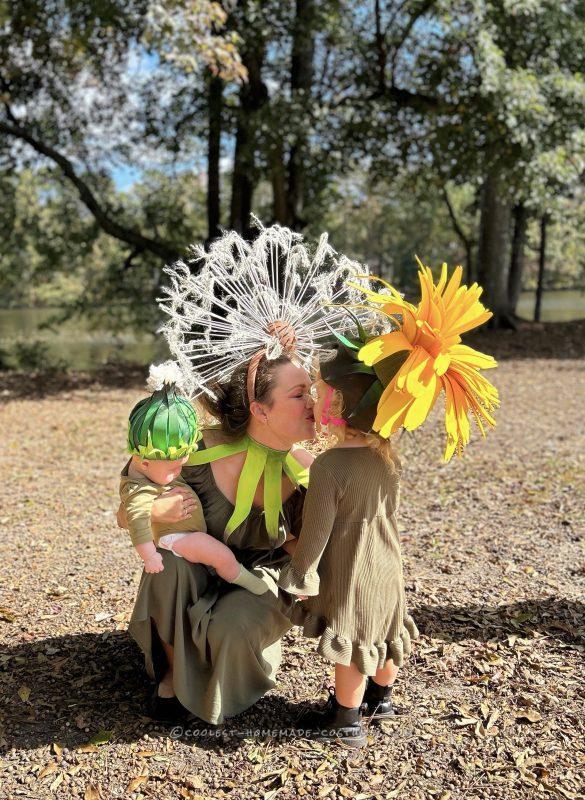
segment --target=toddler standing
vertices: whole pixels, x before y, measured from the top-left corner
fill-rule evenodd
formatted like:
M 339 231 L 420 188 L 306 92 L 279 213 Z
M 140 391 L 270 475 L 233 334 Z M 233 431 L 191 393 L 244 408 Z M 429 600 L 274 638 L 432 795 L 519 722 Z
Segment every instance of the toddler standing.
M 363 746 L 366 740 L 361 721 L 362 710 L 375 720 L 393 715 L 390 699 L 391 687 L 418 631 L 406 608 L 401 553 L 396 518 L 399 490 L 400 464 L 389 442 L 370 432 L 375 407 L 360 411 L 359 400 L 367 389 L 366 376 L 350 374 L 348 378 L 334 379 L 340 358 L 333 363 L 321 363 L 321 373 L 346 390 L 337 389 L 320 378 L 316 383 L 315 418 L 338 439 L 333 447 L 317 456 L 311 467 L 311 477 L 304 505 L 302 529 L 291 561 L 281 572 L 279 586 L 292 594 L 309 597 L 293 609 L 293 622 L 303 625 L 305 635 L 319 638 L 318 653 L 335 663 L 335 691 L 323 710 L 304 714 L 298 726 L 320 739 L 339 739 L 349 746 Z

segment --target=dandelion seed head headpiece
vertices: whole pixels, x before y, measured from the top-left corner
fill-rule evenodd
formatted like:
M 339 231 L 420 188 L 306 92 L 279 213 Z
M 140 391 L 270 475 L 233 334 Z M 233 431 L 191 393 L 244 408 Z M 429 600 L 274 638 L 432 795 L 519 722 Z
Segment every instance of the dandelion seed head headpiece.
M 248 400 L 254 400 L 255 375 L 262 357 L 271 361 L 285 354 L 297 365 L 309 370 L 316 352 L 326 347 L 334 332 L 345 330 L 351 322 L 341 305 L 362 304 L 356 313 L 362 321 L 374 323 L 376 315 L 373 309 L 364 308 L 360 289 L 368 287 L 367 269 L 362 265 L 336 253 L 328 242 L 327 234 L 322 235 L 314 252 L 310 251 L 300 234 L 278 225 L 265 228 L 254 218 L 260 233 L 252 243 L 247 242 L 234 231 L 227 232 L 206 251 L 200 246 L 191 247 L 190 258 L 165 269 L 172 280 L 159 304 L 170 317 L 161 329 L 183 376 L 183 381 L 190 396 L 195 397 L 204 392 L 213 395 L 214 385 L 229 376 L 240 364 L 248 362 Z

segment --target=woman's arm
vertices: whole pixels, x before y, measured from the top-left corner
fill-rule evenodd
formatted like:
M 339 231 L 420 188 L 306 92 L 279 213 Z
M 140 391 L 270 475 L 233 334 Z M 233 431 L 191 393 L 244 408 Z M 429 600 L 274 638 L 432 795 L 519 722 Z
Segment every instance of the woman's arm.
M 304 467 L 310 468 L 315 458 L 309 451 L 302 447 L 298 445 L 294 445 L 291 449 L 291 453 L 298 462 Z

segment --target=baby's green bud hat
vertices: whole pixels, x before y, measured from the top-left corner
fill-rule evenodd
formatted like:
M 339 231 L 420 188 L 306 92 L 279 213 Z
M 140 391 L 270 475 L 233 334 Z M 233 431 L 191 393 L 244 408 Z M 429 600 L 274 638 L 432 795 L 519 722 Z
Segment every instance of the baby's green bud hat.
M 168 361 L 158 365 L 151 365 L 146 387 L 153 393 L 139 402 L 133 409 L 129 417 L 128 436 L 128 452 L 145 459 L 160 460 L 176 460 L 196 451 L 201 437 L 195 412 L 190 402 L 179 394 L 182 376 L 179 368 L 175 362 Z

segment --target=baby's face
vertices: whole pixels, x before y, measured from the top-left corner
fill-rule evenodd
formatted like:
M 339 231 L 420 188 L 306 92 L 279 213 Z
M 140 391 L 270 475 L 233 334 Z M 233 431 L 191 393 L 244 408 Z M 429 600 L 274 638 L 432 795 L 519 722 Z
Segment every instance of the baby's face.
M 143 459 L 141 462 L 145 475 L 153 482 L 160 485 L 166 485 L 170 483 L 178 477 L 184 464 L 188 459 L 187 455 L 183 458 L 175 460 L 151 460 Z

